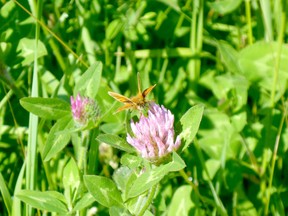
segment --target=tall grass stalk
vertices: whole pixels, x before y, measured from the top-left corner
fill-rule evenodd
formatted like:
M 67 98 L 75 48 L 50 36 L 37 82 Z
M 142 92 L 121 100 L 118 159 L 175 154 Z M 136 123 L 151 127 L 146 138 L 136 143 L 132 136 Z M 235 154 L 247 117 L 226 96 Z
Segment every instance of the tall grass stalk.
M 263 24 L 264 22 L 265 34 L 265 40 L 268 41 L 273 41 L 274 36 L 273 35 L 272 21 L 271 12 L 271 7 L 270 0 L 260 0 L 260 5 L 262 14 Z
M 281 56 L 281 49 L 283 45 L 283 39 L 285 34 L 286 22 L 286 14 L 284 10 L 283 10 L 281 14 L 281 29 L 278 36 L 278 45 L 277 56 L 275 60 L 274 74 L 273 78 L 273 82 L 272 87 L 270 104 L 272 111 L 275 105 L 275 99 L 276 89 L 279 77 L 280 62 Z M 271 172 L 270 172 L 268 188 L 267 193 L 267 199 L 265 207 L 265 210 L 264 214 L 268 216 L 269 211 L 269 207 L 272 188 L 272 185 L 277 154 L 279 145 L 280 138 L 284 121 L 286 117 L 286 108 L 284 105 L 284 111 L 275 141 L 274 148 L 271 165 Z
M 203 35 L 203 12 L 204 4 L 203 0 L 196 0 L 191 3 L 193 7 L 192 16 L 191 26 L 190 43 L 190 47 L 194 55 L 197 54 L 201 53 L 202 49 Z M 192 59 L 191 61 L 190 59 L 190 64 L 189 68 L 190 68 L 189 78 L 191 81 L 195 81 L 197 84 L 197 80 L 199 80 L 200 74 L 201 60 L 199 59 Z
M 38 118 L 35 114 L 29 113 L 29 131 L 27 147 L 27 155 L 26 178 L 26 189 L 31 190 L 35 190 L 36 188 L 36 182 L 37 172 L 36 173 L 37 166 L 36 168 L 37 162 L 37 142 L 38 122 Z M 34 59 L 33 74 L 32 85 L 31 96 L 33 97 L 37 97 L 39 96 L 38 91 L 38 52 L 37 53 L 38 47 L 38 42 L 40 35 L 40 27 L 38 22 L 36 22 L 35 33 Z M 36 13 L 37 13 L 37 18 L 38 20 L 41 15 L 42 11 L 42 1 L 38 1 Z M 33 215 L 33 210 L 31 206 L 27 205 L 26 206 L 26 215 Z
M 69 53 L 70 53 L 81 63 L 87 68 L 90 66 L 78 55 L 59 37 L 51 30 L 48 27 L 29 11 L 21 4 L 18 1 L 14 0 L 13 1 L 27 13 L 37 22 L 37 25 L 41 25 L 41 27 L 50 33 L 61 45 L 67 49 Z
M 276 89 L 279 77 L 279 71 L 281 56 L 281 49 L 283 45 L 283 39 L 285 34 L 286 22 L 286 13 L 283 11 L 281 15 L 281 29 L 278 36 L 278 46 L 277 55 L 275 60 L 275 64 L 273 77 L 273 81 L 272 86 L 270 100 L 271 98 L 270 105 L 273 108 L 275 104 L 275 97 Z
M 245 8 L 246 16 L 248 31 L 248 43 L 251 45 L 253 42 L 252 25 L 251 20 L 251 9 L 250 2 L 252 1 L 248 0 L 245 0 Z
M 271 165 L 271 170 L 269 178 L 269 181 L 267 193 L 267 202 L 265 206 L 265 215 L 268 215 L 269 211 L 269 206 L 271 195 L 273 179 L 275 167 L 276 160 L 279 146 L 280 139 L 283 127 L 284 122 L 287 117 L 287 108 L 288 107 L 284 106 L 284 112 L 282 116 L 280 124 L 276 138 L 274 148 Z

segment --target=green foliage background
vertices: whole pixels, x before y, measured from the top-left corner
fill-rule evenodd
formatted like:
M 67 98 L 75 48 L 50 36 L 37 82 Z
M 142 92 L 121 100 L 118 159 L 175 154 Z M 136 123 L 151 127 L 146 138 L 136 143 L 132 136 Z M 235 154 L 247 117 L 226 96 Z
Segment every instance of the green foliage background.
M 287 1 L 253 0 L 249 1 L 235 0 L 190 0 L 186 1 L 166 0 L 142 0 L 116 1 L 102 0 L 80 1 L 39 1 L 37 6 L 33 0 L 20 2 L 34 15 L 30 15 L 14 1 L 1 0 L 0 21 L 0 75 L 1 81 L 0 96 L 0 190 L 0 215 L 11 214 L 23 191 L 12 201 L 11 197 L 16 195 L 21 189 L 31 189 L 23 184 L 30 181 L 34 189 L 41 191 L 55 190 L 62 193 L 64 189 L 62 180 L 63 170 L 71 157 L 77 158 L 77 151 L 71 143 L 48 160 L 44 160 L 48 149 L 44 150 L 48 134 L 58 117 L 44 119 L 39 111 L 40 118 L 29 117 L 29 113 L 21 106 L 19 100 L 28 96 L 60 99 L 69 103 L 69 96 L 93 89 L 93 82 L 89 87 L 76 85 L 88 67 L 99 60 L 104 64 L 99 88 L 90 92 L 92 97 L 99 103 L 103 117 L 93 141 L 96 152 L 86 152 L 90 158 L 89 173 L 111 177 L 120 165 L 122 152 L 110 147 L 103 152 L 97 150 L 101 139 L 95 139 L 98 134 L 117 134 L 125 139 L 126 112 L 113 115 L 118 105 L 106 92 L 113 91 L 130 97 L 137 92 L 137 71 L 141 73 L 143 89 L 157 83 L 150 98 L 170 109 L 177 123 L 190 107 L 199 104 L 205 104 L 204 114 L 196 139 L 180 155 L 186 164 L 185 172 L 191 179 L 185 179 L 181 172 L 168 175 L 161 182 L 157 196 L 153 204 L 155 215 L 207 215 L 226 214 L 218 208 L 221 202 L 228 215 L 285 215 L 288 209 L 287 197 L 288 167 L 287 150 L 288 146 L 287 109 L 288 50 L 287 45 Z M 97 206 L 99 215 L 108 214 L 108 209 L 93 201 L 88 207 Z M 30 177 L 23 170 L 25 166 L 30 167 Z M 193 182 L 194 187 L 189 186 L 189 181 Z

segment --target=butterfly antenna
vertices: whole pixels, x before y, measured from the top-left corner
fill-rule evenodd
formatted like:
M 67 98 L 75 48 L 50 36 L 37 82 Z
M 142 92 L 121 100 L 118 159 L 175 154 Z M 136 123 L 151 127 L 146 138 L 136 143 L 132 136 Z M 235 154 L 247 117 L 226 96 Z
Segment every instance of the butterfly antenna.
M 141 79 L 139 71 L 137 74 L 138 86 L 138 94 L 142 94 L 141 87 Z

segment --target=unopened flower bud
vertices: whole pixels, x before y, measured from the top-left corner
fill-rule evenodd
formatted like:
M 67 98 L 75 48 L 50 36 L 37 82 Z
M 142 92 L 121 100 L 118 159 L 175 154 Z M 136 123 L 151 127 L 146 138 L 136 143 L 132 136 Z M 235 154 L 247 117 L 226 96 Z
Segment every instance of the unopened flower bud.
M 90 122 L 96 122 L 100 115 L 100 111 L 98 106 L 94 100 L 89 98 L 81 97 L 80 94 L 78 94 L 75 100 L 71 95 L 70 99 L 71 103 L 71 108 L 74 120 L 75 120 L 75 122 L 82 126 L 87 124 Z

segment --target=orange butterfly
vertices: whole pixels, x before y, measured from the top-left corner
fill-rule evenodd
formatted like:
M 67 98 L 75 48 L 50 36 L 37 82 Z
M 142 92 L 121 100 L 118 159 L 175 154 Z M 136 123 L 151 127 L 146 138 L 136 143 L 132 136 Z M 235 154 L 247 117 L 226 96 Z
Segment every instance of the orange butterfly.
M 140 83 L 140 73 L 137 74 L 138 82 L 138 94 L 135 96 L 131 98 L 129 98 L 114 92 L 108 92 L 109 95 L 118 101 L 124 103 L 124 106 L 121 107 L 117 109 L 116 113 L 127 109 L 134 109 L 142 111 L 142 110 L 145 106 L 147 103 L 147 101 L 145 99 L 147 95 L 151 92 L 156 85 L 156 84 L 153 85 L 146 89 L 142 92 L 141 90 Z

